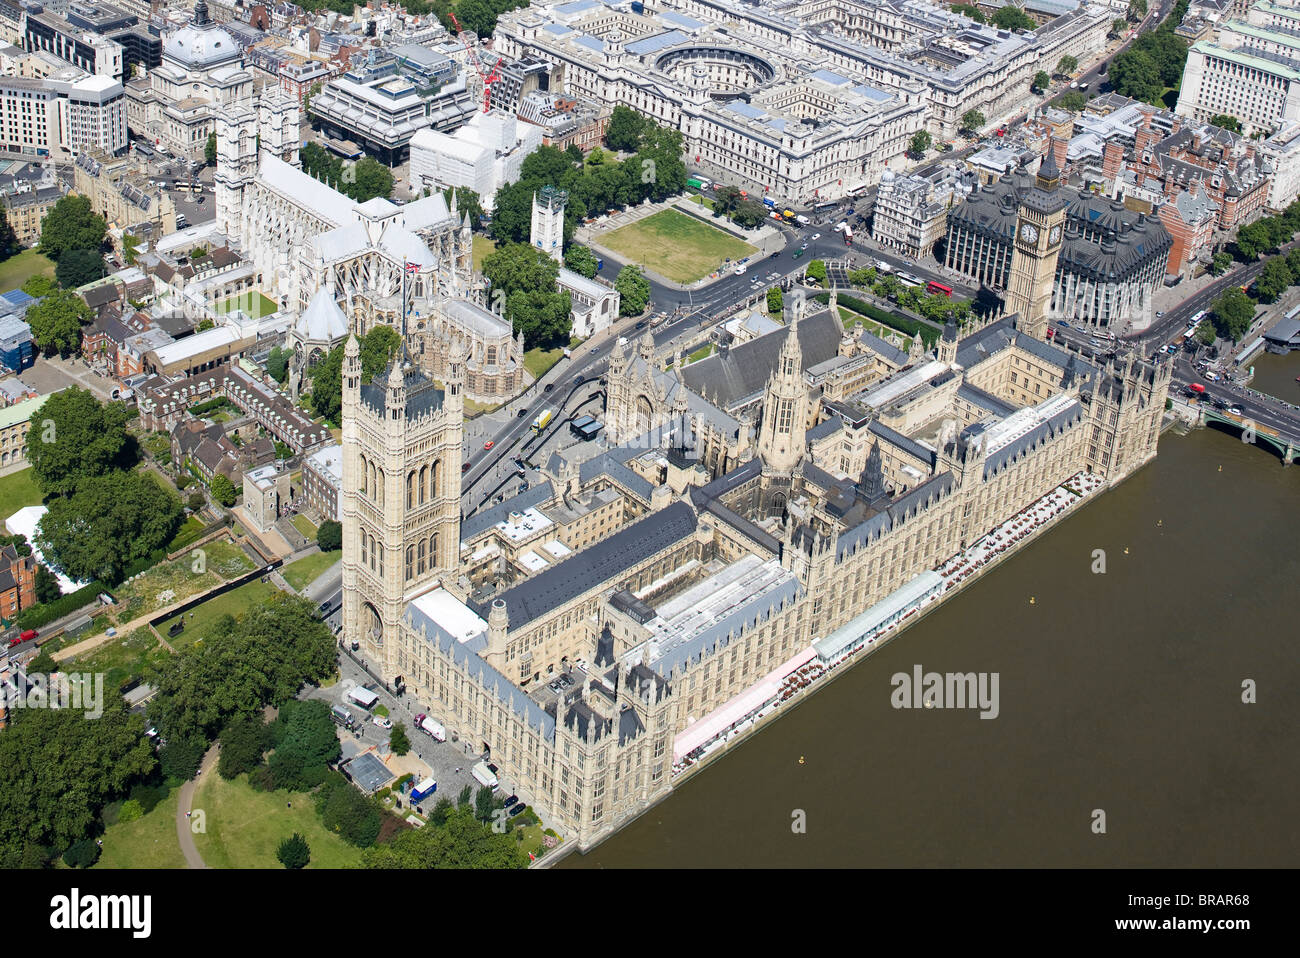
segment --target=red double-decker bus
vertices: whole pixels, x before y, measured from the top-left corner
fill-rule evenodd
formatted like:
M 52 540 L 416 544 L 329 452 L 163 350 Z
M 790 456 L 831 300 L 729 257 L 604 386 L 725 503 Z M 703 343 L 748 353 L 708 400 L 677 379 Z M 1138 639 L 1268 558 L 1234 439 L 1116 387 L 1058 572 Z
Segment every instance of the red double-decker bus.
M 948 297 L 952 296 L 953 290 L 949 287 L 943 284 L 931 280 L 926 287 L 927 293 L 933 294 L 940 293 Z

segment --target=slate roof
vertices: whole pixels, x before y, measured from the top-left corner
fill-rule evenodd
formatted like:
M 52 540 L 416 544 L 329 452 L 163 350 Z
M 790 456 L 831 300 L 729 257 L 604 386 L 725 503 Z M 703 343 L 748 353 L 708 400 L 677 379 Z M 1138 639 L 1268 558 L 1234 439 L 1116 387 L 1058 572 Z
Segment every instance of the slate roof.
M 649 557 L 694 533 L 697 523 L 695 511 L 686 502 L 678 502 L 659 511 L 651 513 L 625 528 L 482 603 L 470 605 L 480 616 L 487 618 L 492 600 L 501 599 L 506 602 L 511 631 L 516 630 L 560 605 L 620 576 L 625 571 Z
M 871 423 L 869 427 L 870 431 L 879 438 L 891 444 L 916 458 L 932 466 L 936 463 L 937 453 L 925 447 L 908 437 L 876 420 Z
M 549 480 L 531 486 L 528 490 L 489 508 L 480 510 L 463 520 L 461 524 L 461 541 L 468 541 L 500 522 L 508 518 L 512 511 L 522 512 L 549 500 L 553 495 L 553 489 Z
M 683 379 L 691 390 L 712 401 L 716 395 L 723 408 L 729 408 L 762 393 L 777 366 L 780 353 L 789 332 L 788 326 L 689 365 L 682 370 Z M 804 371 L 837 355 L 843 330 L 839 320 L 827 309 L 800 321 L 798 331 Z
M 607 453 L 603 453 L 582 463 L 579 470 L 580 480 L 584 486 L 600 475 L 607 475 L 648 504 L 650 500 L 653 487 L 651 483 L 633 471 L 623 463 Z
M 1016 410 L 1016 407 L 983 390 L 968 383 L 965 383 L 956 390 L 959 397 L 989 412 L 1003 417 L 1009 415 Z

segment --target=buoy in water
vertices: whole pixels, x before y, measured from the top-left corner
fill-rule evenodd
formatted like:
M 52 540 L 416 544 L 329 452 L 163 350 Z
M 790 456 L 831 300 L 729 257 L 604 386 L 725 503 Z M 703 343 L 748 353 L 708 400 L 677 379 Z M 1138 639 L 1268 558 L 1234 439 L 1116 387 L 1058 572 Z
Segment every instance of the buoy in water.
M 1036 601 L 1035 597 L 1031 596 L 1029 600 L 1029 604 L 1033 605 Z
M 803 756 L 799 756 L 798 763 L 801 765 L 805 764 L 805 760 Z

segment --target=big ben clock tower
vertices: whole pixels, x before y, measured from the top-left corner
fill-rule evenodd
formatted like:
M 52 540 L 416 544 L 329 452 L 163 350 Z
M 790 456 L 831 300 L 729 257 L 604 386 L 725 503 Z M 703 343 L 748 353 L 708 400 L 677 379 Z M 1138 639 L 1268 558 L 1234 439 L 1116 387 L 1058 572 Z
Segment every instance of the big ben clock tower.
M 1060 173 L 1050 150 L 1040 166 L 1034 187 L 1023 198 L 1018 211 L 1015 237 L 1005 304 L 1007 312 L 1018 314 L 1017 328 L 1034 338 L 1046 340 L 1047 316 L 1062 239 L 1066 201 L 1060 190 Z

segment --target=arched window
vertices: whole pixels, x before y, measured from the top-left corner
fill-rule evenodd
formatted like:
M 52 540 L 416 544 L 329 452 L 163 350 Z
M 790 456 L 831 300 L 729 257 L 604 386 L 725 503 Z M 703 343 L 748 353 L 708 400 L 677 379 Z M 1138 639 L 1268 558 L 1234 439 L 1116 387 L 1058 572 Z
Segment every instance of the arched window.
M 358 490 L 361 495 L 367 495 L 366 483 L 367 473 L 367 461 L 365 457 L 361 455 L 360 460 L 360 489 Z
M 414 508 L 416 500 L 416 472 L 412 470 L 407 477 L 406 505 L 408 509 Z
M 373 501 L 377 501 L 377 493 L 376 470 L 374 464 L 370 463 L 368 470 L 368 496 Z
M 424 574 L 426 567 L 426 542 L 422 539 L 418 545 L 418 562 L 417 566 L 418 574 Z
M 384 474 L 381 468 L 376 467 L 376 483 L 375 487 L 376 491 L 375 501 L 381 507 L 384 503 Z
M 405 576 L 408 581 L 412 579 L 414 574 L 414 546 L 408 546 L 406 550 L 405 571 Z
M 367 536 L 363 531 L 360 536 L 361 558 L 361 564 L 364 566 L 367 562 L 368 558 L 367 541 Z
M 429 538 L 429 558 L 431 570 L 438 568 L 440 564 L 438 546 L 439 538 L 437 532 Z
M 420 468 L 419 489 L 419 501 L 421 504 L 425 503 L 428 497 L 429 468 L 426 466 Z
M 441 495 L 441 480 L 442 478 L 441 459 L 434 461 L 431 472 L 430 483 L 430 499 L 437 498 Z
M 489 346 L 486 350 L 485 364 L 492 365 L 496 363 L 497 357 L 497 347 L 493 346 Z
M 376 567 L 376 542 L 373 536 L 369 536 L 369 543 L 370 555 L 369 559 L 371 571 L 374 571 Z

